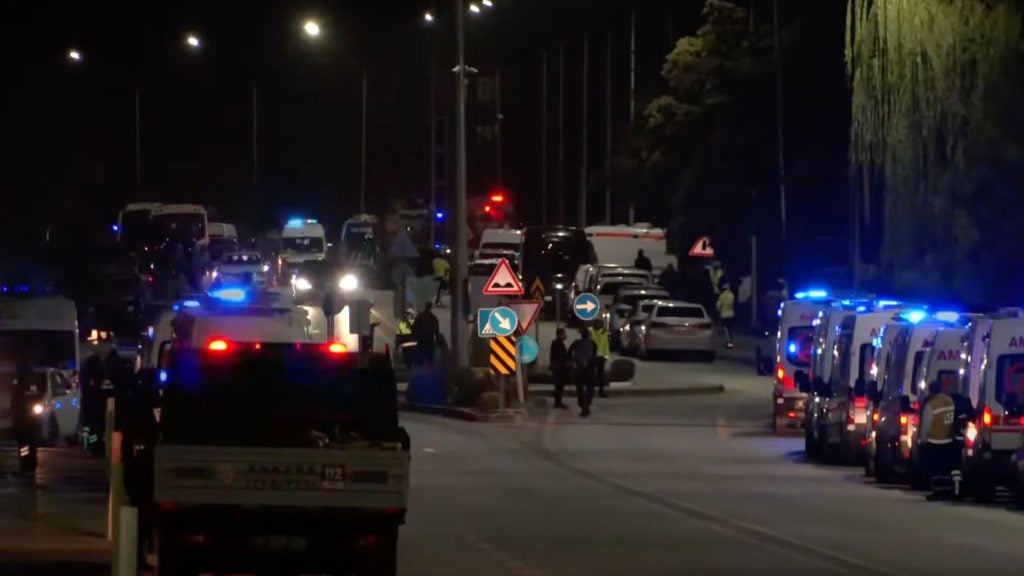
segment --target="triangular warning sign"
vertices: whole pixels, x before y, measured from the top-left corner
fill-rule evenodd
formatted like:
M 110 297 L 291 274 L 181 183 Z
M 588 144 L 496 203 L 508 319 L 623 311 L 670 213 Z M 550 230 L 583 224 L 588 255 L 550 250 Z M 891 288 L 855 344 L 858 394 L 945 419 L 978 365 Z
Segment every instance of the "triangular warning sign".
M 711 238 L 708 236 L 703 236 L 698 238 L 691 248 L 688 254 L 692 257 L 709 258 L 715 257 L 715 252 L 711 245 Z
M 528 331 L 536 319 L 543 306 L 543 302 L 539 300 L 521 300 L 519 301 L 512 301 L 504 302 L 503 305 L 511 309 L 516 313 L 520 330 L 524 333 Z
M 506 259 L 502 258 L 492 274 L 485 284 L 482 291 L 483 295 L 519 295 L 523 294 L 523 288 L 519 280 Z

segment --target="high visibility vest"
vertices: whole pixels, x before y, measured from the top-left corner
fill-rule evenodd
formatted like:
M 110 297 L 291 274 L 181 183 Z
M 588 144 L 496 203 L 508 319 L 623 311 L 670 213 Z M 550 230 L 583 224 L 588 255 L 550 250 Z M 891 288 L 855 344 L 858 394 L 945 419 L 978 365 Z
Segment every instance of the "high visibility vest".
M 397 335 L 412 335 L 412 328 L 408 321 L 404 320 L 400 320 L 398 324 L 397 329 Z
M 921 423 L 922 436 L 925 442 L 931 444 L 948 444 L 953 442 L 954 436 L 955 402 L 948 394 L 934 394 L 928 398 L 923 409 Z
M 591 327 L 590 330 L 592 338 L 597 348 L 597 357 L 608 358 L 610 355 L 610 337 L 608 332 L 602 328 Z
M 735 312 L 734 308 L 735 298 L 731 290 L 723 290 L 720 294 L 717 301 L 717 306 L 720 317 L 724 319 L 735 317 Z

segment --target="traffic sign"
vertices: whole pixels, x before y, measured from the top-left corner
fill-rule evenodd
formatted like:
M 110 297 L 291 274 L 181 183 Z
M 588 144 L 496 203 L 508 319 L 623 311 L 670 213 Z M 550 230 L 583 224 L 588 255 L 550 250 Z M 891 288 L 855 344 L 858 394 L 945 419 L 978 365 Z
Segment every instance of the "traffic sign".
M 501 303 L 505 306 L 513 310 L 517 316 L 519 328 L 523 333 L 527 332 L 531 327 L 538 316 L 543 306 L 543 302 L 539 300 L 523 300 L 519 301 L 509 301 Z
M 574 299 L 573 306 L 573 311 L 577 317 L 584 321 L 589 321 L 595 319 L 600 312 L 601 305 L 599 299 L 594 294 L 585 292 L 580 294 Z
M 703 236 L 698 238 L 691 248 L 688 254 L 692 257 L 707 258 L 715 258 L 715 252 L 711 244 L 711 240 L 710 236 Z
M 493 374 L 506 376 L 515 374 L 517 370 L 516 351 L 516 338 L 512 336 L 501 336 L 490 339 L 490 367 Z
M 482 292 L 485 295 L 519 295 L 523 294 L 523 288 L 519 280 L 506 259 L 502 258 L 492 274 L 484 285 Z
M 508 336 L 514 333 L 518 325 L 518 318 L 515 312 L 509 307 L 502 306 L 492 310 L 490 314 L 484 331 L 489 334 L 496 336 Z
M 494 337 L 495 334 L 488 331 L 488 323 L 490 319 L 490 316 L 494 309 L 495 308 L 480 308 L 477 312 L 477 320 L 478 336 L 486 338 Z
M 528 335 L 522 335 L 516 344 L 518 360 L 525 364 L 533 363 L 537 358 L 539 354 L 539 346 L 536 340 L 532 337 Z
M 533 299 L 543 301 L 545 294 L 545 289 L 543 283 L 539 277 L 535 277 L 533 282 L 531 286 L 530 294 Z

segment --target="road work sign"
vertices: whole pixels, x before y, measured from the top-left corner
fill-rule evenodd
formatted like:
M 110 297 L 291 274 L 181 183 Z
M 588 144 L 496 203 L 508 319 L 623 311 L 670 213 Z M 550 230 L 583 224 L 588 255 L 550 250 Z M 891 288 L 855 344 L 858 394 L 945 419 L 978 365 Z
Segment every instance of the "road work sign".
M 703 236 L 698 238 L 691 248 L 688 254 L 692 257 L 705 258 L 715 258 L 715 252 L 711 244 L 711 238 L 708 236 Z

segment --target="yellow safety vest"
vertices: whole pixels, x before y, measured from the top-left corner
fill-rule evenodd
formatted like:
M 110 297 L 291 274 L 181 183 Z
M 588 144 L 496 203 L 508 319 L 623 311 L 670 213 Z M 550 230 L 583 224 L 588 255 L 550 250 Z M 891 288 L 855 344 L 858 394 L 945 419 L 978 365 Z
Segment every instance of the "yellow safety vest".
M 597 357 L 608 358 L 610 355 L 610 337 L 607 331 L 602 328 L 591 327 L 590 331 L 597 348 Z
M 949 444 L 953 442 L 954 436 L 955 402 L 948 394 L 934 394 L 928 398 L 923 409 L 921 426 L 925 442 L 932 444 Z
M 731 290 L 723 290 L 719 296 L 717 302 L 717 306 L 720 317 L 724 319 L 733 318 L 735 314 L 734 306 L 735 302 L 735 297 Z
M 400 320 L 398 324 L 397 329 L 397 335 L 412 335 L 412 330 L 411 326 L 408 321 L 404 320 Z

